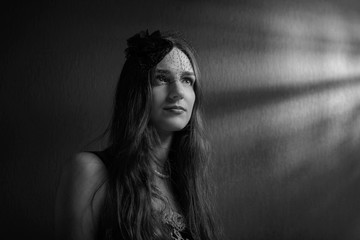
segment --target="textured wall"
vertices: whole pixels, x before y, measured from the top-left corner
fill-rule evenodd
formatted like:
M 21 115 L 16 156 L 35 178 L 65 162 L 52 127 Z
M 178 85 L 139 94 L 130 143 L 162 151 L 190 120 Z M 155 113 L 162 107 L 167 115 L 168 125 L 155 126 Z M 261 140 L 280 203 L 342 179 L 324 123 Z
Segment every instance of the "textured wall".
M 360 10 L 355 1 L 313 1 L 283 1 L 161 1 L 132 1 L 128 4 L 113 1 L 105 3 L 93 1 L 41 1 L 37 3 L 11 4 L 3 8 L 1 18 L 2 28 L 0 93 L 1 145 L 2 160 L 0 169 L 1 205 L 1 227 L 15 239 L 26 237 L 30 239 L 52 239 L 53 206 L 59 169 L 71 154 L 81 149 L 104 130 L 109 119 L 113 93 L 124 59 L 125 39 L 142 29 L 180 30 L 190 40 L 198 51 L 205 91 L 208 126 L 213 145 L 214 177 L 218 191 L 216 207 L 227 239 L 358 239 L 360 234 L 360 165 L 359 161 L 360 125 Z M 98 143 L 91 146 L 99 149 L 102 145 Z

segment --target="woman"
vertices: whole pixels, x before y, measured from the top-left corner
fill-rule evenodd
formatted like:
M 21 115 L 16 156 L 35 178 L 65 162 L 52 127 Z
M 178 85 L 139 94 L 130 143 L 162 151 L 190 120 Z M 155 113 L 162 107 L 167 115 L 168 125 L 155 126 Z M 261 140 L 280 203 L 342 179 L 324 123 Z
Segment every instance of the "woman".
M 109 147 L 101 152 L 85 152 L 77 154 L 62 175 L 58 191 L 56 217 L 58 235 L 62 238 L 81 239 L 134 239 L 138 240 L 161 239 L 199 239 L 203 240 L 217 239 L 209 200 L 205 170 L 208 158 L 207 144 L 204 138 L 200 113 L 201 99 L 199 72 L 198 67 L 193 51 L 187 43 L 178 36 L 171 34 L 163 34 L 158 31 L 150 34 L 146 31 L 135 35 L 127 40 L 126 58 L 117 87 L 112 121 L 109 129 L 110 133 Z

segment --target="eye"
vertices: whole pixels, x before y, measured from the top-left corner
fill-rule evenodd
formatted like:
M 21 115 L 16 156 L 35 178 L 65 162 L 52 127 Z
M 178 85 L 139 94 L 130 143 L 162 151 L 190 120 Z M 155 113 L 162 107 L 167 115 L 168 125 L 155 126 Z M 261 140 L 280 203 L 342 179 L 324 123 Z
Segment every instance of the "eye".
M 193 85 L 195 81 L 193 78 L 189 77 L 185 78 L 184 77 L 183 81 L 186 85 L 190 86 L 194 86 Z
M 170 80 L 167 76 L 160 74 L 158 75 L 156 75 L 155 78 L 155 82 L 159 84 L 166 84 L 170 82 Z

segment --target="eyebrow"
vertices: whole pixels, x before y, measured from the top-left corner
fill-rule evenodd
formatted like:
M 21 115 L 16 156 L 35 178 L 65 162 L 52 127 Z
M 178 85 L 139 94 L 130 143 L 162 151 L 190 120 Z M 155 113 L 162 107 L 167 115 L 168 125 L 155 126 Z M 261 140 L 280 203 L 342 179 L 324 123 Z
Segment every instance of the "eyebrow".
M 171 71 L 164 69 L 156 69 L 156 73 L 158 73 L 171 74 Z M 194 76 L 196 75 L 192 72 L 188 71 L 184 71 L 183 73 L 182 71 L 182 75 L 190 75 Z

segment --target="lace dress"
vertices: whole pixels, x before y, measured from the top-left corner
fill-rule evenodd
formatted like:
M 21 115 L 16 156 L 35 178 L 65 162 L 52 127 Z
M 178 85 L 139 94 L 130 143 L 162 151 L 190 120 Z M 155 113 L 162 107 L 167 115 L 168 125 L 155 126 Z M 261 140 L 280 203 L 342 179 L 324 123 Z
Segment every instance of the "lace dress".
M 167 210 L 162 212 L 162 222 L 168 226 L 169 226 L 170 230 L 170 236 L 172 240 L 193 240 L 193 239 L 190 233 L 186 227 L 185 221 L 184 217 L 180 214 L 174 211 L 170 208 L 167 208 Z
M 170 232 L 170 236 L 169 240 L 193 240 L 193 238 L 185 223 L 185 218 L 180 214 L 173 210 L 169 207 L 165 207 L 163 211 L 161 211 L 160 216 L 163 223 L 169 227 Z M 106 150 L 104 151 L 92 151 L 90 152 L 98 156 L 104 163 L 107 168 L 108 168 L 110 159 L 111 161 L 111 154 L 109 154 Z M 103 239 L 104 234 L 102 233 L 106 231 L 106 226 L 100 226 L 99 237 L 97 238 L 102 239 Z

